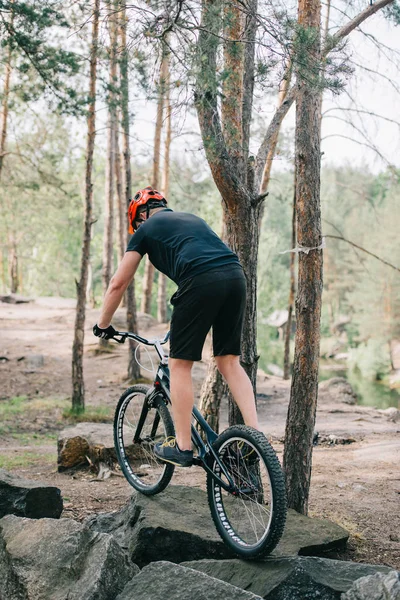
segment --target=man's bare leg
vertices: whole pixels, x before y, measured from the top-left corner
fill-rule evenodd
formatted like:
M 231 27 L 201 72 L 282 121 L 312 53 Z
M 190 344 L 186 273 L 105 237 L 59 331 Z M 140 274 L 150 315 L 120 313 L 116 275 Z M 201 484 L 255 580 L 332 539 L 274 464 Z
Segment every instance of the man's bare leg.
M 193 361 L 170 358 L 169 361 L 172 410 L 175 427 L 177 442 L 180 450 L 192 450 L 191 433 L 191 419 L 194 397 L 191 372 Z
M 258 430 L 260 429 L 257 415 L 253 388 L 250 380 L 246 372 L 240 364 L 240 357 L 235 355 L 224 355 L 215 357 L 216 364 L 220 372 L 226 381 L 235 401 L 240 409 L 245 424 Z

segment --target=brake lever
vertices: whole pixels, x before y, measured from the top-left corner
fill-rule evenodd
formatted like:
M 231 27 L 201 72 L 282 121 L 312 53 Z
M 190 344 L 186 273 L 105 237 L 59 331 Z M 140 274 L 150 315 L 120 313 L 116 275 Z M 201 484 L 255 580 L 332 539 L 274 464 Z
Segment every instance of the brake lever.
M 117 342 L 121 344 L 125 343 L 127 336 L 127 335 L 122 334 L 118 334 L 122 337 L 119 340 L 115 335 L 112 339 Z

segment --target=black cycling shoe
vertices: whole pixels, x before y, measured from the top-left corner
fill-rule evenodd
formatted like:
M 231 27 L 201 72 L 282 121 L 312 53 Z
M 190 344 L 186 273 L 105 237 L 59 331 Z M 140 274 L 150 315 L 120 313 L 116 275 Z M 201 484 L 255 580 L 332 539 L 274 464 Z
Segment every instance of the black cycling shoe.
M 170 436 L 162 443 L 156 443 L 153 450 L 155 456 L 159 459 L 177 466 L 186 467 L 192 466 L 193 462 L 193 450 L 180 450 L 175 437 Z

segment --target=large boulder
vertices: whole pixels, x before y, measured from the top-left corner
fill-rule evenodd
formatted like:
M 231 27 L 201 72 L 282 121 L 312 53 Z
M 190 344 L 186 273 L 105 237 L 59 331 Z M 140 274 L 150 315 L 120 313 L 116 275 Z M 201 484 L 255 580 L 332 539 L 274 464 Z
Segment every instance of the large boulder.
M 62 513 L 63 507 L 63 502 L 60 489 L 41 482 L 27 480 L 0 469 L 0 518 L 8 514 L 12 514 L 23 517 L 28 517 L 34 519 L 44 518 L 45 517 L 58 519 Z
M 165 561 L 159 561 L 146 567 L 128 583 L 122 593 L 117 596 L 116 600 L 163 600 L 167 599 L 180 600 L 204 599 L 211 600 L 262 600 L 261 597 L 194 570 Z
M 205 492 L 197 488 L 170 485 L 164 493 L 153 496 L 146 496 L 135 493 L 120 512 L 95 515 L 86 519 L 85 524 L 91 529 L 112 534 L 117 542 L 128 551 L 133 561 L 141 567 L 153 561 L 168 561 L 178 563 L 187 560 L 198 560 L 204 558 L 222 558 L 233 557 L 215 530 L 208 506 Z
M 285 556 L 292 555 L 317 556 L 331 550 L 340 550 L 345 548 L 349 537 L 348 532 L 338 525 L 327 519 L 312 518 L 302 515 L 289 508 L 287 515 L 285 530 L 280 542 L 273 553 L 274 555 Z
M 149 497 L 138 494 L 134 494 L 128 504 L 120 512 L 96 515 L 87 519 L 86 524 L 92 529 L 113 534 L 117 542 L 129 551 L 133 561 L 141 566 L 157 560 L 165 560 L 178 563 L 185 561 L 207 558 L 222 559 L 233 558 L 232 552 L 224 545 L 215 529 L 209 510 L 206 493 L 200 489 L 182 486 L 169 486 L 164 493 Z M 344 529 L 325 519 L 312 519 L 289 510 L 285 532 L 274 554 L 283 555 L 310 555 L 344 547 L 349 535 Z
M 0 520 L 0 598 L 11 600 L 113 600 L 131 578 L 139 571 L 138 567 L 130 562 L 127 555 L 109 535 L 93 532 L 71 519 L 47 519 L 33 520 L 9 515 Z
M 302 600 L 318 598 L 325 600 L 339 600 L 342 592 L 346 592 L 356 580 L 362 577 L 379 572 L 385 574 L 390 572 L 390 568 L 319 558 L 298 556 L 277 558 L 269 557 L 260 561 L 242 561 L 237 559 L 220 561 L 212 560 L 207 560 L 188 562 L 182 564 L 216 578 L 271 600 Z
M 350 384 L 345 378 L 339 377 L 335 377 L 320 383 L 318 390 L 318 401 L 321 402 L 343 403 L 353 405 L 357 403 L 357 395 Z
M 400 573 L 396 571 L 391 571 L 388 573 L 375 573 L 375 574 L 363 577 L 357 580 L 346 593 L 341 596 L 341 600 L 400 600 Z

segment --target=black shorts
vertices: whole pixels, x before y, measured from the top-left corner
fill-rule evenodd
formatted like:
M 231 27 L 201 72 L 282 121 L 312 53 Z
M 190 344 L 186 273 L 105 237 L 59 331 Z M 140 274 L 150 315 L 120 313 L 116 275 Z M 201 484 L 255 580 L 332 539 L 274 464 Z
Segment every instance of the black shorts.
M 201 360 L 202 350 L 207 334 L 212 326 L 213 332 L 213 348 L 214 356 L 231 355 L 241 355 L 241 336 L 246 303 L 246 281 L 242 268 L 235 265 L 206 272 L 184 282 L 172 297 L 171 302 L 174 307 L 171 319 L 170 348 L 170 357 L 180 359 L 195 361 Z

